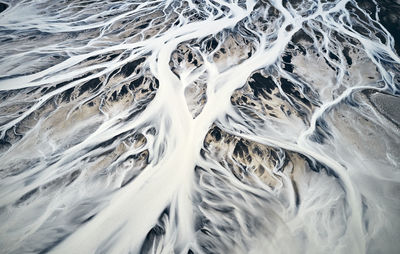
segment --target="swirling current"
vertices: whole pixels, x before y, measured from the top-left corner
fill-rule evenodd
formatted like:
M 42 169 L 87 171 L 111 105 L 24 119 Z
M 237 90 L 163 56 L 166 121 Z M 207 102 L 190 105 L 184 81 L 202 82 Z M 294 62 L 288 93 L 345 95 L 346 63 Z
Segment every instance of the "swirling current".
M 400 2 L 394 0 L 104 0 L 0 0 L 0 253 L 117 253 L 254 253 L 399 253 L 400 249 Z

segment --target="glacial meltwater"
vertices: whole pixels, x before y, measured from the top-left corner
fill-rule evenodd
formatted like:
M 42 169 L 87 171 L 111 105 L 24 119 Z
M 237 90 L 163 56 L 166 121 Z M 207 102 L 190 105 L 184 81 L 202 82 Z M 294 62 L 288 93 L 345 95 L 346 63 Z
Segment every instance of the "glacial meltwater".
M 212 254 L 331 254 L 399 254 L 400 248 L 400 0 L 0 0 L 0 253 L 123 254 Z

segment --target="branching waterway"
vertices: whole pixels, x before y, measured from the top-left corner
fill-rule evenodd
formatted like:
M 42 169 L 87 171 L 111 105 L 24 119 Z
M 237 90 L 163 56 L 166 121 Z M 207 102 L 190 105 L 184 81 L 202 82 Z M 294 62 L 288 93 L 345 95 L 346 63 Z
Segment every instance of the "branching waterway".
M 398 253 L 400 246 L 400 68 L 399 48 L 400 1 L 376 0 L 357 1 L 353 0 L 166 0 L 162 1 L 118 0 L 91 1 L 87 0 L 0 0 L 0 253 L 266 253 Z

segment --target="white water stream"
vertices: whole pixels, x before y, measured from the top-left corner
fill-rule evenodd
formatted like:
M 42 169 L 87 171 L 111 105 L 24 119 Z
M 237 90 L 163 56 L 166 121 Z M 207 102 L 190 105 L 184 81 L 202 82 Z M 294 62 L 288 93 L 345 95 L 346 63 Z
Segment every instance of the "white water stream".
M 388 30 L 380 24 L 380 3 L 373 1 L 338 0 L 260 1 L 191 0 L 187 1 L 51 1 L 9 0 L 0 16 L 0 237 L 1 253 L 395 253 L 400 249 L 400 179 L 399 90 L 400 60 L 394 48 L 395 42 Z

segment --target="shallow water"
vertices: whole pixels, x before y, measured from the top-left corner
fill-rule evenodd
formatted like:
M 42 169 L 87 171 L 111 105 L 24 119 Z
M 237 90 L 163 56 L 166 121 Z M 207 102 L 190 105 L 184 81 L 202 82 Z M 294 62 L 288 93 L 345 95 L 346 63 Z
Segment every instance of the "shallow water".
M 400 92 L 399 23 L 400 3 L 395 1 L 297 0 L 280 1 L 276 0 L 102 1 L 69 0 L 57 1 L 9 0 L 0 4 L 0 237 L 1 253 L 398 253 L 400 246 L 400 114 Z

